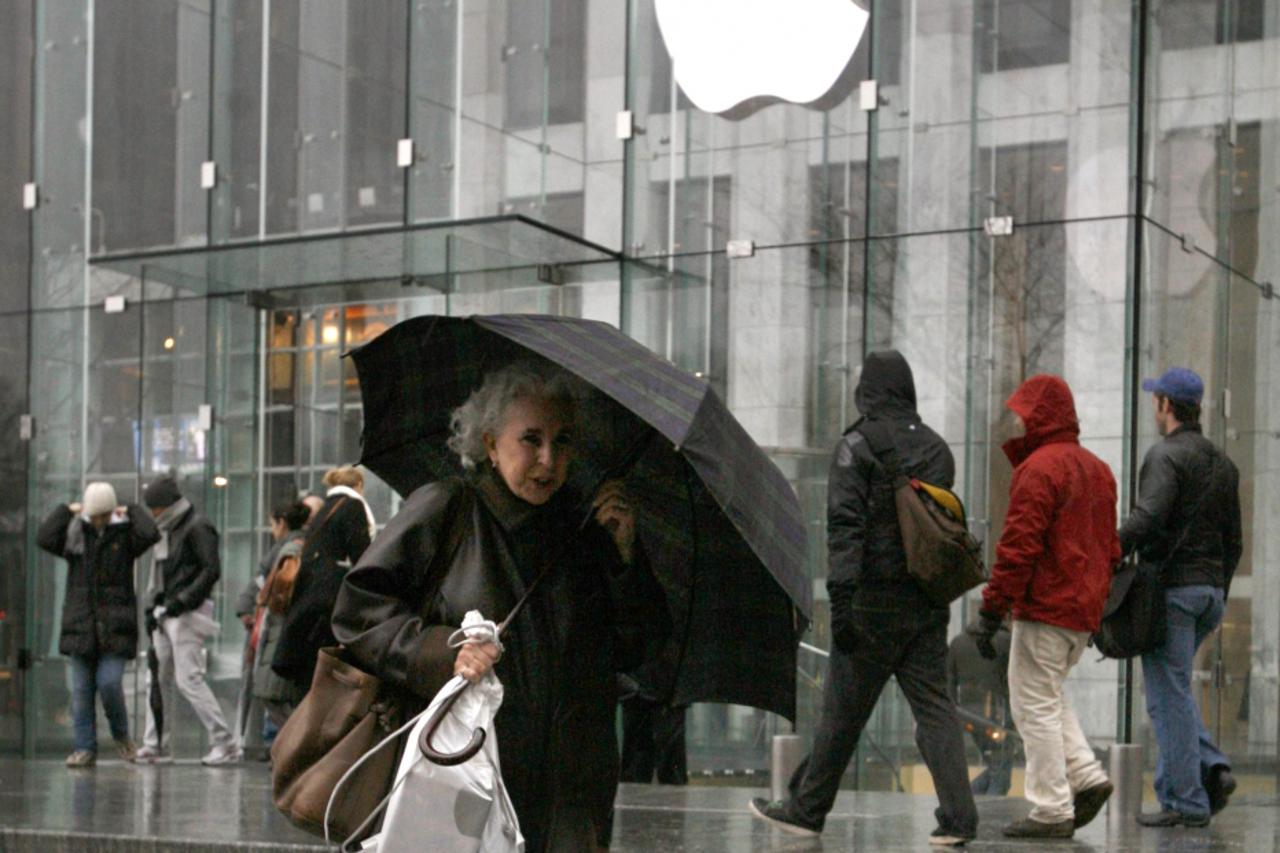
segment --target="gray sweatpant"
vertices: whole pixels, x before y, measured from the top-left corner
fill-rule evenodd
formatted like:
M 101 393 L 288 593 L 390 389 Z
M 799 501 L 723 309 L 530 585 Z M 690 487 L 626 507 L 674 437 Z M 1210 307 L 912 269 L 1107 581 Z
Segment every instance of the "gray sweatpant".
M 165 711 L 165 723 L 162 737 L 158 735 L 149 703 L 144 736 L 144 745 L 168 753 L 172 726 L 175 718 L 174 689 L 188 702 L 207 731 L 213 746 L 224 746 L 234 742 L 234 734 L 229 728 L 216 698 L 205 680 L 204 643 L 217 632 L 218 625 L 213 619 L 213 601 L 207 599 L 198 609 L 161 621 L 160 627 L 152 636 L 158 659 L 160 681 Z

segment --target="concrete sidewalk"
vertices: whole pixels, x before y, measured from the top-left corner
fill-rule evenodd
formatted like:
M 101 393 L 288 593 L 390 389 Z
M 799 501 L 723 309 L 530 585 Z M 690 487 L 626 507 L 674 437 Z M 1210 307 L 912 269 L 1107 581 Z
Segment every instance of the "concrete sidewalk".
M 200 853 L 207 851 L 301 851 L 325 849 L 321 840 L 292 827 L 271 805 L 269 776 L 263 763 L 211 770 L 192 763 L 144 768 L 106 760 L 93 770 L 69 771 L 56 761 L 0 761 L 0 851 L 94 851 L 98 853 L 169 851 Z M 705 851 L 709 853 L 818 850 L 919 851 L 928 849 L 927 838 L 935 826 L 933 796 L 875 792 L 842 792 L 821 839 L 812 842 L 771 830 L 746 814 L 746 802 L 762 790 L 693 785 L 685 788 L 622 785 L 618 801 L 613 850 L 622 853 L 645 851 Z M 982 821 L 979 838 L 968 849 L 1011 851 L 1243 851 L 1261 853 L 1280 851 L 1280 813 L 1275 796 L 1241 796 L 1205 830 L 1149 830 L 1130 822 L 1112 824 L 1105 813 L 1070 842 L 1025 843 L 1005 841 L 998 832 L 1002 823 L 1026 814 L 1028 804 L 1016 798 L 978 798 Z

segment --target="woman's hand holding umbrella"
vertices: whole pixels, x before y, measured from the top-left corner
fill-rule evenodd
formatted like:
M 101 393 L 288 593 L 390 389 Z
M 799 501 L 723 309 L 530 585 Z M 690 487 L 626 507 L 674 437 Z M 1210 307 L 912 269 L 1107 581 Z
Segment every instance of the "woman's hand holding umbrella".
M 476 684 L 488 673 L 502 656 L 498 648 L 493 642 L 467 642 L 459 648 L 458 654 L 454 666 L 454 675 L 460 675 L 472 684 Z
M 592 506 L 596 521 L 610 533 L 617 547 L 620 556 L 624 565 L 631 565 L 635 539 L 635 512 L 622 480 L 615 480 L 606 481 L 596 493 Z

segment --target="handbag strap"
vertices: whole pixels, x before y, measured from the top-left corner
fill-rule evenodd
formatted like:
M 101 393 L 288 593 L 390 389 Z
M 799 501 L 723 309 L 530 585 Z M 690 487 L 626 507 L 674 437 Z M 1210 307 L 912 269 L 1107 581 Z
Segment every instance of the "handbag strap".
M 310 531 L 304 540 L 300 555 L 300 558 L 305 555 L 314 537 L 322 530 L 324 526 L 333 516 L 337 510 L 347 502 L 348 498 L 343 494 L 339 500 L 335 503 L 317 523 L 315 527 Z

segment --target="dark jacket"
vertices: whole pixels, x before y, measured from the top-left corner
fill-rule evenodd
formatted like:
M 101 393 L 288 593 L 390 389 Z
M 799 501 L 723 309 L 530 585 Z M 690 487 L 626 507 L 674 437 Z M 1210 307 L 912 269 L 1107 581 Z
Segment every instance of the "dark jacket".
M 107 654 L 133 659 L 137 652 L 138 621 L 134 582 L 134 561 L 158 540 L 159 535 L 149 513 L 139 506 L 129 505 L 127 521 L 108 524 L 100 534 L 88 521 L 77 517 L 64 505 L 54 509 L 42 522 L 36 536 L 40 549 L 67 560 L 68 570 L 59 649 L 61 654 L 91 657 Z
M 1025 422 L 1026 436 L 1007 442 L 1003 448 L 1014 467 L 1009 506 L 991 575 L 983 595 L 983 610 L 1000 616 L 1012 609 L 1014 619 L 1040 622 L 1075 631 L 1096 632 L 1120 551 L 1116 528 L 1116 482 L 1107 465 L 1079 444 L 1079 428 L 1072 395 L 1065 381 L 1055 376 L 1030 377 L 1005 404 Z
M 1182 426 L 1152 447 L 1146 454 L 1140 471 L 1138 502 L 1118 533 L 1124 554 L 1137 551 L 1142 562 L 1163 564 L 1162 577 L 1167 587 L 1202 585 L 1228 588 L 1243 551 L 1238 469 L 1229 458 L 1204 437 L 1198 425 Z
M 169 550 L 167 559 L 157 561 L 157 567 L 163 586 L 153 603 L 164 605 L 167 618 L 199 608 L 211 596 L 213 588 L 220 578 L 220 561 L 217 529 L 192 506 L 180 519 L 169 534 Z
M 284 615 L 272 613 L 269 609 L 265 609 L 262 616 L 254 658 L 252 692 L 255 697 L 268 701 L 297 703 L 305 694 L 301 686 L 292 680 L 281 677 L 271 666 L 279 648 L 281 632 L 285 619 Z M 301 530 L 291 531 L 268 552 L 273 558 L 270 568 L 274 567 L 276 561 L 285 556 L 299 556 L 303 546 L 305 534 Z
M 615 675 L 639 665 L 646 643 L 670 630 L 664 595 L 642 557 L 623 567 L 608 533 L 593 523 L 578 533 L 580 511 L 565 488 L 540 508 L 515 498 L 496 476 L 486 475 L 475 484 L 457 479 L 430 484 L 414 492 L 345 581 L 333 617 L 335 634 L 362 666 L 425 704 L 450 679 L 456 652 L 445 643 L 470 609 L 495 621 L 506 616 L 544 562 L 565 542 L 569 546 L 504 637 L 505 651 L 495 670 L 504 687 L 504 700 L 496 721 L 502 773 L 532 853 L 548 849 L 550 834 L 571 823 L 605 843 L 617 783 L 618 755 L 615 733 Z M 448 559 L 446 542 L 458 543 L 450 567 L 435 565 Z M 566 822 L 552 826 L 552 813 Z
M 283 620 L 278 646 L 270 664 L 279 675 L 296 683 L 305 692 L 311 683 L 319 649 L 337 644 L 331 628 L 331 614 L 344 578 L 369 546 L 370 536 L 367 517 L 362 502 L 339 493 L 330 496 L 304 529 L 306 547 L 302 556 L 291 602 Z
M 896 350 L 868 354 L 856 393 L 856 403 L 864 417 L 847 430 L 836 448 L 828 479 L 828 586 L 833 608 L 850 599 L 855 590 L 877 593 L 878 600 L 898 596 L 904 608 L 935 607 L 907 572 L 906 559 L 889 473 L 871 449 L 865 432 L 878 429 L 892 440 L 897 463 L 902 474 L 951 489 L 955 474 L 954 456 L 941 437 L 921 421 L 916 409 L 916 396 L 911 368 Z

